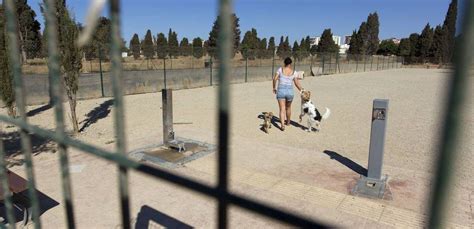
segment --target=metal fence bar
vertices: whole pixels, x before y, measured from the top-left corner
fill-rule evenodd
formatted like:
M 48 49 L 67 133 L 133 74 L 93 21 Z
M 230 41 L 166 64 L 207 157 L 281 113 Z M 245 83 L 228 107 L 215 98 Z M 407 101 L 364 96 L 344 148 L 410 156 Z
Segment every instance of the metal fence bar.
M 439 153 L 431 203 L 429 207 L 430 213 L 427 228 L 443 228 L 442 223 L 446 217 L 445 212 L 450 189 L 450 184 L 456 159 L 459 139 L 459 135 L 461 124 L 459 117 L 463 110 L 463 102 L 465 102 L 467 89 L 467 80 L 469 76 L 469 69 L 474 60 L 474 53 L 471 51 L 474 46 L 474 3 L 471 1 L 464 1 L 465 12 L 464 17 L 463 28 L 461 34 L 460 42 L 454 54 L 454 66 L 455 64 L 454 76 L 451 80 L 445 107 L 446 113 L 443 131 L 440 141 Z
M 56 1 L 52 0 L 48 0 L 46 6 L 46 17 L 48 44 L 48 49 L 49 59 L 48 64 L 50 81 L 51 83 L 50 87 L 52 88 L 51 101 L 54 106 L 56 126 L 56 135 L 65 135 L 64 114 L 62 100 L 62 86 L 60 76 L 58 41 L 58 28 L 56 14 Z M 70 176 L 69 171 L 69 162 L 67 154 L 67 146 L 63 144 L 58 144 L 58 149 L 60 162 L 60 166 L 63 194 L 64 207 L 65 209 L 68 228 L 75 228 L 75 223 L 73 211 Z
M 153 167 L 130 159 L 125 155 L 112 152 L 82 142 L 66 135 L 60 136 L 56 135 L 53 131 L 47 130 L 41 128 L 27 123 L 22 120 L 14 119 L 4 115 L 0 115 L 0 121 L 17 126 L 22 129 L 41 137 L 51 139 L 51 140 L 77 149 L 89 154 L 117 163 L 117 164 L 160 179 L 183 188 L 219 199 L 225 199 L 230 203 L 242 208 L 246 209 L 266 217 L 297 226 L 303 227 L 320 228 L 329 227 L 326 225 L 304 217 L 273 208 L 268 205 L 258 201 L 232 193 L 226 192 L 220 192 L 220 188 L 215 188 L 208 185 L 197 182 L 192 179 L 183 177 L 176 175 L 158 167 Z
M 23 80 L 21 74 L 20 55 L 19 53 L 17 20 L 16 13 L 16 9 L 14 0 L 5 0 L 4 4 L 6 8 L 7 28 L 9 50 L 14 81 L 16 99 L 16 104 L 20 118 L 19 119 L 27 123 L 27 118 L 25 104 L 26 106 L 26 97 L 24 93 L 24 89 Z M 25 157 L 28 190 L 32 206 L 32 214 L 36 229 L 41 228 L 41 223 L 39 217 L 39 206 L 34 175 L 32 157 L 32 152 L 31 137 L 25 130 L 21 130 L 20 133 L 22 151 Z
M 6 213 L 6 218 L 9 224 L 9 229 L 14 229 L 15 227 L 15 222 L 16 222 L 13 211 L 12 196 L 9 186 L 8 176 L 6 168 L 5 158 L 6 154 L 5 154 L 3 141 L 4 140 L 0 139 L 0 174 L 1 188 L 3 191 L 3 196 Z
M 115 131 L 117 142 L 117 154 L 126 156 L 126 142 L 125 131 L 124 110 L 123 87 L 122 67 L 121 58 L 121 52 L 120 48 L 121 46 L 120 23 L 120 0 L 110 0 L 111 31 L 111 57 L 112 61 L 111 76 L 112 80 L 115 111 Z M 122 223 L 122 228 L 130 228 L 130 219 L 131 217 L 129 205 L 129 199 L 128 180 L 127 167 L 119 164 L 119 188 L 121 209 Z
M 229 119 L 230 110 L 229 93 L 230 87 L 229 70 L 231 66 L 232 38 L 233 37 L 231 27 L 232 0 L 219 0 L 219 11 L 220 19 L 219 24 L 220 30 L 218 39 L 219 45 L 218 53 L 220 62 L 218 76 L 219 80 L 218 99 L 218 113 L 219 121 L 218 126 L 219 130 L 218 153 L 218 180 L 217 191 L 223 193 L 228 193 L 228 169 L 229 137 Z M 218 203 L 218 228 L 227 228 L 228 204 L 228 200 L 225 198 L 221 198 Z

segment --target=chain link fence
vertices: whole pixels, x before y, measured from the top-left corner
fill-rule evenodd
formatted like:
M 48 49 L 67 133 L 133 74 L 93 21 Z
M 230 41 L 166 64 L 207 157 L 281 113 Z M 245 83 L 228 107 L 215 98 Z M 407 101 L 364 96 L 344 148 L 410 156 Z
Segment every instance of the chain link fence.
M 265 81 L 271 80 L 274 74 L 283 63 L 284 57 L 289 56 L 293 58 L 293 66 L 296 71 L 303 71 L 305 77 L 333 74 L 361 72 L 384 70 L 402 67 L 403 58 L 395 56 L 372 56 L 339 54 L 333 53 L 285 52 L 266 50 L 241 50 L 235 53 L 231 60 L 230 79 L 231 83 L 239 83 Z M 135 59 L 131 53 L 122 56 L 124 84 L 124 94 L 136 94 L 157 92 L 164 88 L 181 89 L 186 89 L 216 85 L 219 66 L 219 61 L 208 53 L 214 53 L 210 48 L 192 49 L 185 55 L 179 52 L 180 56 L 161 58 L 156 56 L 148 58 L 143 56 Z M 100 58 L 83 60 L 81 74 L 79 81 L 78 99 L 86 99 L 112 96 L 110 76 L 111 65 L 109 56 L 101 53 Z M 25 85 L 29 92 L 27 99 L 27 104 L 41 104 L 49 101 L 49 85 L 47 65 L 47 59 L 29 59 L 23 66 Z

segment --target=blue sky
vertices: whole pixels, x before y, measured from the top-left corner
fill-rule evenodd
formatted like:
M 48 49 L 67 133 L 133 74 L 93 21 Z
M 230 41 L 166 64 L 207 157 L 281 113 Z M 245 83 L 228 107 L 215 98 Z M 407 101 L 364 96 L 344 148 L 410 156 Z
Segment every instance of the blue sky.
M 307 35 L 314 36 L 319 36 L 325 28 L 331 28 L 335 35 L 350 35 L 354 29 L 357 29 L 362 21 L 366 20 L 368 14 L 375 11 L 379 13 L 380 27 L 380 39 L 395 37 L 400 38 L 405 37 L 414 32 L 420 32 L 426 24 L 437 25 L 443 22 L 450 0 L 234 0 L 234 10 L 240 19 L 241 35 L 253 27 L 257 29 L 259 37 L 266 37 L 275 36 L 278 43 L 280 35 L 288 35 L 291 41 L 298 40 Z M 170 27 L 178 33 L 179 39 L 183 37 L 193 38 L 198 36 L 206 40 L 217 13 L 217 0 L 122 0 L 123 15 L 122 20 L 122 32 L 124 39 L 128 41 L 134 33 L 138 33 L 141 39 L 149 28 L 155 36 L 159 32 L 167 33 Z M 90 0 L 68 0 L 67 4 L 79 22 L 83 22 Z M 39 4 L 43 0 L 28 0 L 29 4 L 37 11 L 38 19 L 43 24 L 43 19 L 39 11 Z

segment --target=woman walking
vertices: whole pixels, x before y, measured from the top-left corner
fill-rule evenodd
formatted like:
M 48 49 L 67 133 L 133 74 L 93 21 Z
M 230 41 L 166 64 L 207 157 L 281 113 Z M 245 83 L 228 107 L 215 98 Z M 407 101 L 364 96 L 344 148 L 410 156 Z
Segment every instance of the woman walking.
M 281 127 L 280 128 L 283 132 L 285 129 L 285 124 L 286 126 L 290 125 L 291 119 L 291 106 L 293 99 L 294 95 L 293 84 L 301 92 L 303 89 L 300 84 L 298 79 L 295 75 L 295 73 L 292 67 L 292 62 L 291 58 L 287 57 L 284 61 L 284 66 L 278 69 L 273 79 L 273 92 L 276 96 L 278 103 L 280 112 L 279 114 Z

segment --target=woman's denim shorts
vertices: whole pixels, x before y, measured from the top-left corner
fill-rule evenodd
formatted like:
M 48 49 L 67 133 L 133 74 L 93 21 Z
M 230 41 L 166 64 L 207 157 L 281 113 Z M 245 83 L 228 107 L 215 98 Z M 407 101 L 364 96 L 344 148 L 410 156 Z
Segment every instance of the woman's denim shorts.
M 287 101 L 292 101 L 294 96 L 294 92 L 292 87 L 278 87 L 276 95 L 277 100 L 283 100 L 283 99 Z

